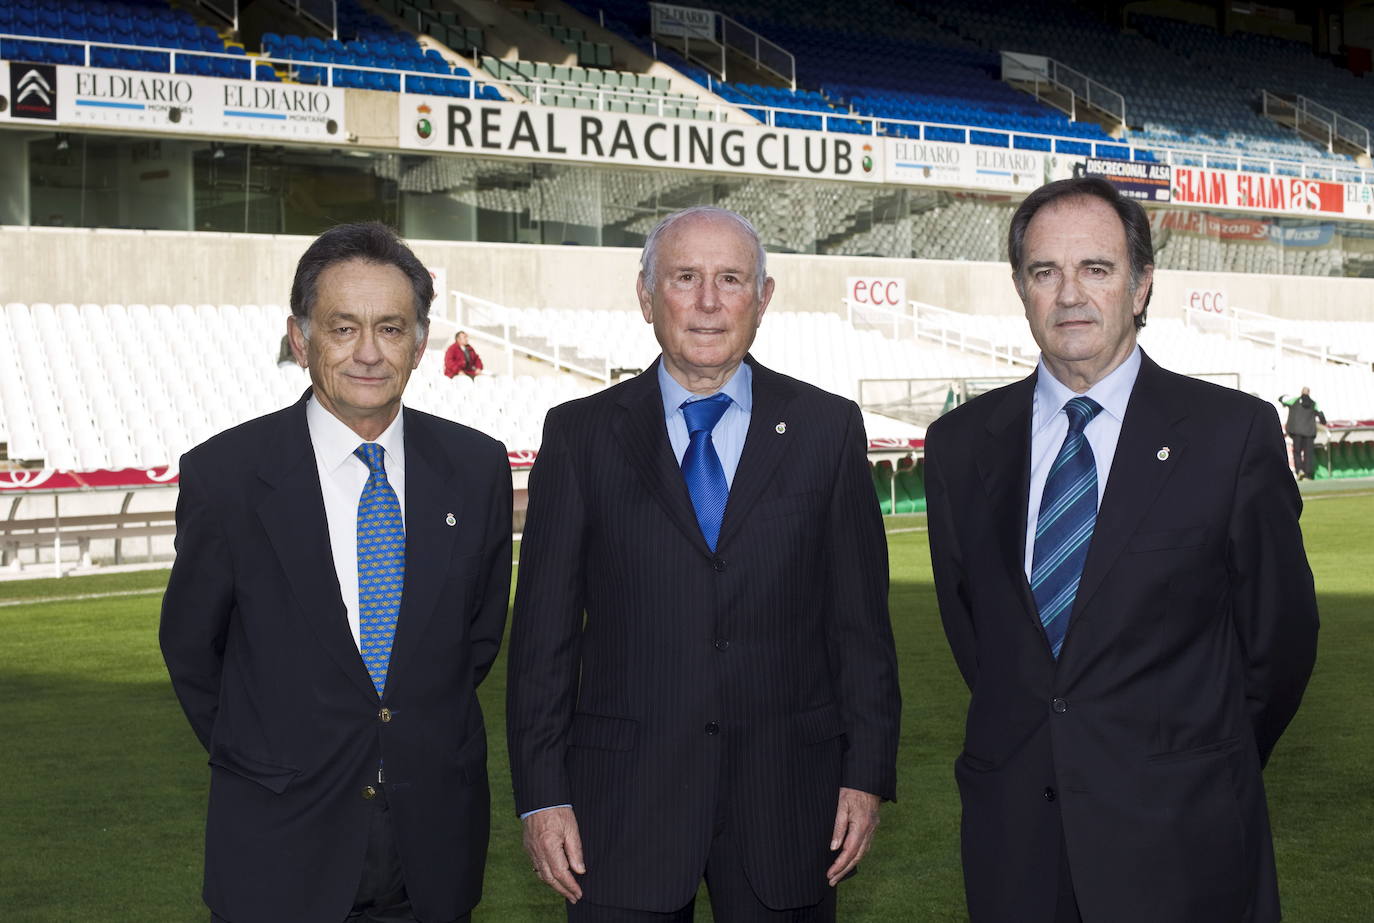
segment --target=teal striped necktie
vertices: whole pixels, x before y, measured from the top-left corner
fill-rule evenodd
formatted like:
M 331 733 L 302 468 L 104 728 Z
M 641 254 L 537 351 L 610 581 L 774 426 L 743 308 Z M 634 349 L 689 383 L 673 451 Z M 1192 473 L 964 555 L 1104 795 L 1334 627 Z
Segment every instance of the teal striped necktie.
M 1067 402 L 1063 408 L 1069 419 L 1068 432 L 1047 478 L 1037 520 L 1031 576 L 1031 586 L 1047 641 L 1055 658 L 1059 656 L 1095 526 L 1098 498 L 1096 461 L 1083 429 L 1103 408 L 1090 398 L 1076 397 Z

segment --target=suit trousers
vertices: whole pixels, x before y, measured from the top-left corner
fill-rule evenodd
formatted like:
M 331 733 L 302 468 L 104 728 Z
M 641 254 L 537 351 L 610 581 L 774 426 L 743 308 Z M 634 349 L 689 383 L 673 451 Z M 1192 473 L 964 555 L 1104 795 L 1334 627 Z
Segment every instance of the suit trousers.
M 815 905 L 777 910 L 765 906 L 758 898 L 749 882 L 729 816 L 728 758 L 722 762 L 715 827 L 704 874 L 714 919 L 726 923 L 833 923 L 836 919 L 836 890 L 830 887 L 821 901 Z M 694 919 L 695 897 L 679 910 L 664 913 L 592 904 L 584 900 L 567 906 L 569 923 L 689 923 Z
M 378 784 L 369 823 L 369 831 L 363 869 L 352 909 L 342 923 L 418 923 L 406 892 L 398 850 L 384 784 Z M 211 923 L 256 923 L 256 921 L 231 921 L 212 912 Z M 471 914 L 467 914 L 449 923 L 468 923 Z
M 1290 434 L 1292 445 L 1293 464 L 1295 472 L 1308 479 L 1313 479 L 1315 462 L 1314 453 L 1314 436 L 1309 436 Z

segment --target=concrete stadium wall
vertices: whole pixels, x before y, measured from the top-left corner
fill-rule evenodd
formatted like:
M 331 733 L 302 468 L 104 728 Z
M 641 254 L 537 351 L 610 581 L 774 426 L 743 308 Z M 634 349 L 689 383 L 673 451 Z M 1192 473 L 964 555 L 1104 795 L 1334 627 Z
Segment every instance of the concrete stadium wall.
M 0 302 L 287 304 L 295 264 L 310 238 L 293 236 L 14 227 L 0 227 Z M 447 287 L 513 306 L 638 309 L 633 292 L 639 251 L 625 248 L 594 248 L 415 240 L 412 246 L 429 266 L 446 271 Z M 769 272 L 778 280 L 774 310 L 841 310 L 847 276 L 906 277 L 909 298 L 980 315 L 1020 312 L 1005 264 L 778 254 L 769 257 Z M 1154 316 L 1178 316 L 1189 289 L 1222 290 L 1231 305 L 1291 318 L 1325 320 L 1369 320 L 1374 302 L 1373 280 L 1299 276 L 1159 271 L 1152 306 Z

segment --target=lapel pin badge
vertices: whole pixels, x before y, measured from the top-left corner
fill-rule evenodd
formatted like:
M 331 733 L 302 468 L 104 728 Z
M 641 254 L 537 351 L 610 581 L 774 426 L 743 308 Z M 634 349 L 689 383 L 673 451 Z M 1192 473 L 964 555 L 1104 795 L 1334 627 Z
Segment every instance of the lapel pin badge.
M 1170 449 L 1167 445 L 1160 448 L 1156 454 L 1157 459 L 1161 461 L 1167 461 L 1170 455 Z
M 452 527 L 456 525 L 456 517 L 452 512 L 448 512 L 445 518 L 445 521 L 448 526 Z
M 785 422 L 778 422 L 775 427 L 775 432 L 778 434 L 785 434 L 787 427 Z

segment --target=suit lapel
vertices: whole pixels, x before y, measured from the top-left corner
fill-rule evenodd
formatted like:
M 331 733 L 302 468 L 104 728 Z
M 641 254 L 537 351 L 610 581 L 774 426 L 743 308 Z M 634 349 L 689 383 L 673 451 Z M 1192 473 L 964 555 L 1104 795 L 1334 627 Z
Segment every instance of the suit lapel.
M 783 377 L 761 366 L 750 357 L 745 357 L 753 372 L 751 417 L 742 453 L 729 494 L 717 548 L 722 548 L 747 519 L 750 510 L 771 482 L 774 471 L 786 453 L 789 441 L 778 437 L 774 426 L 785 419 L 785 411 L 795 391 Z
M 1165 373 L 1142 352 L 1142 362 L 1128 405 L 1076 598 L 1068 629 L 1072 634 L 1074 624 L 1114 564 L 1166 481 L 1177 468 L 1186 448 L 1178 423 L 1187 416 L 1186 402 L 1175 399 Z M 1169 452 L 1165 460 L 1158 459 L 1158 452 L 1167 445 Z
M 421 643 L 428 623 L 438 606 L 440 592 L 448 571 L 443 565 L 449 561 L 459 529 L 448 524 L 447 518 L 450 513 L 460 522 L 464 512 L 462 495 L 450 486 L 455 483 L 453 470 L 422 418 L 407 409 L 404 433 L 406 463 L 405 568 L 404 588 L 388 675 L 404 676 L 404 665 Z
M 300 607 L 323 649 L 361 690 L 375 697 L 375 690 L 351 634 L 334 567 L 318 471 L 307 427 L 304 397 L 286 416 L 278 438 L 266 450 L 257 474 L 272 490 L 256 510 Z
M 619 400 L 622 411 L 614 426 L 614 431 L 624 450 L 624 455 L 638 472 L 649 492 L 664 509 L 672 522 L 689 537 L 704 555 L 710 554 L 700 530 L 681 470 L 677 463 L 667 434 L 661 393 L 657 381 L 659 359 L 648 369 L 627 384 Z
M 1021 602 L 1037 633 L 1042 633 L 1037 608 L 1026 577 L 1024 564 L 1029 482 L 1030 431 L 1036 374 L 1005 388 L 1001 402 L 988 419 L 976 459 L 991 513 L 990 534 L 996 536 L 1006 570 L 1016 587 Z

